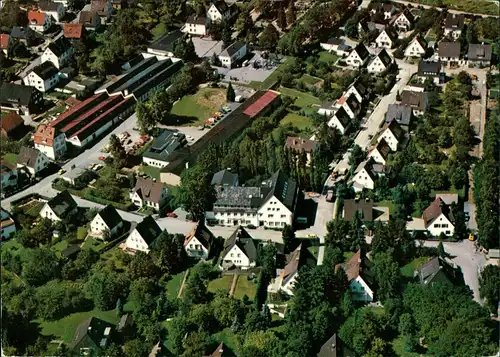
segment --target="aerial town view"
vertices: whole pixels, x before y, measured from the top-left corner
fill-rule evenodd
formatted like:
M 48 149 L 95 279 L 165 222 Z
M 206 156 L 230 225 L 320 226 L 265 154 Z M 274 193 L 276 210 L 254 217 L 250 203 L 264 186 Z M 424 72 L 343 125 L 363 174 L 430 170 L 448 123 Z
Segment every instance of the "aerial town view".
M 495 0 L 0 0 L 0 52 L 1 356 L 180 357 L 500 357 L 500 4 Z

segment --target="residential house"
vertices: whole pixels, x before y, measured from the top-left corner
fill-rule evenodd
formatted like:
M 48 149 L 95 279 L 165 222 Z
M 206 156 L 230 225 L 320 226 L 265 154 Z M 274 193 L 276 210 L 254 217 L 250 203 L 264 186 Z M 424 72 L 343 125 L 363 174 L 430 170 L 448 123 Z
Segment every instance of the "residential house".
M 43 63 L 48 61 L 52 63 L 56 68 L 61 69 L 66 65 L 73 54 L 74 50 L 72 46 L 70 41 L 64 37 L 60 37 L 55 41 L 50 43 L 47 47 L 43 53 L 41 57 L 41 62 Z
M 388 70 L 390 65 L 393 63 L 393 59 L 386 50 L 387 49 L 383 49 L 383 50 L 379 52 L 377 56 L 368 64 L 367 69 L 369 73 L 380 73 L 384 72 Z
M 33 148 L 23 146 L 20 150 L 17 160 L 17 168 L 25 168 L 32 176 L 36 176 L 45 169 L 47 168 L 50 163 L 49 158 L 45 154 L 38 150 Z
M 55 23 L 60 23 L 63 18 L 64 18 L 65 14 L 65 5 L 59 2 L 54 2 L 50 0 L 41 0 L 43 1 L 39 1 L 38 5 L 40 11 L 52 17 L 55 21 Z
M 68 39 L 77 40 L 82 38 L 84 34 L 85 29 L 82 23 L 65 23 L 64 26 L 64 37 Z
M 7 57 L 9 54 L 9 49 L 12 44 L 13 40 L 13 38 L 8 34 L 0 34 L 0 51 L 2 51 Z
M 35 148 L 39 150 L 52 160 L 55 160 L 61 157 L 65 154 L 67 150 L 67 146 L 65 138 L 65 134 L 61 132 L 54 127 L 46 124 L 40 124 L 37 129 L 34 135 L 34 144 Z
M 304 139 L 297 137 L 288 136 L 285 143 L 285 149 L 292 151 L 295 155 L 298 161 L 303 152 L 306 157 L 306 165 L 310 165 L 312 160 L 312 155 L 318 146 L 319 145 L 317 141 L 306 139 Z
M 93 11 L 81 11 L 79 14 L 78 23 L 83 25 L 84 26 L 86 30 L 93 31 L 97 30 L 101 25 L 101 20 L 97 12 Z
M 405 90 L 401 94 L 401 105 L 409 107 L 412 109 L 413 115 L 418 116 L 422 115 L 426 112 L 428 105 L 428 99 L 427 92 L 417 92 Z
M 375 222 L 379 221 L 383 223 L 389 221 L 389 211 L 388 207 L 378 206 L 374 206 L 373 202 L 368 200 L 352 199 L 344 200 L 342 215 L 344 220 L 350 222 L 354 220 L 356 214 L 358 214 L 360 219 L 363 224 L 367 222 Z
M 368 157 L 371 157 L 377 163 L 384 165 L 386 165 L 389 153 L 391 152 L 391 149 L 388 143 L 382 138 L 372 150 L 368 153 Z
M 185 25 L 182 29 L 182 31 L 190 34 L 195 35 L 204 36 L 208 34 L 208 27 L 210 22 L 209 18 L 192 15 L 187 18 Z
M 437 196 L 433 202 L 424 210 L 423 215 L 423 219 L 426 230 L 434 236 L 440 236 L 442 232 L 447 236 L 452 236 L 454 233 L 454 218 L 449 205 L 446 204 L 441 198 Z
M 406 48 L 404 53 L 405 57 L 421 57 L 425 54 L 426 50 L 426 46 L 425 42 L 421 38 L 417 36 L 412 40 Z
M 16 40 L 28 47 L 32 45 L 36 38 L 36 35 L 34 31 L 29 27 L 20 27 L 14 26 L 16 27 L 13 27 L 10 33 L 11 40 Z
M 345 343 L 336 335 L 338 334 L 333 334 L 322 346 L 320 350 L 317 355 L 317 357 L 357 357 L 357 355 L 345 345 Z
M 1 161 L 0 159 L 0 167 L 1 183 L 0 187 L 2 191 L 2 193 L 4 189 L 13 187 L 17 186 L 18 180 L 18 171 L 16 165 L 7 162 L 2 159 Z
M 91 0 L 91 4 L 90 11 L 95 12 L 96 12 L 100 19 L 102 25 L 106 24 L 110 19 L 112 14 L 113 8 L 111 2 L 111 0 Z
M 231 173 L 229 169 L 224 169 L 214 174 L 211 181 L 211 185 L 213 185 L 217 187 L 222 187 L 226 186 L 231 187 L 237 187 L 239 182 L 238 178 L 238 174 Z
M 143 207 L 150 207 L 156 210 L 160 210 L 166 202 L 169 196 L 169 192 L 165 184 L 149 178 L 138 177 L 135 187 L 129 194 L 131 200 L 136 206 Z
M 2 241 L 10 238 L 16 231 L 16 225 L 14 221 L 8 212 L 3 209 L 0 208 L 0 233 L 1 233 L 0 237 Z
M 209 18 L 211 22 L 216 22 L 231 18 L 231 8 L 227 5 L 225 1 L 217 1 L 212 3 L 211 4 L 207 11 L 207 18 Z
M 76 330 L 72 341 L 69 347 L 70 350 L 79 355 L 100 355 L 111 342 L 111 335 L 114 328 L 114 325 L 95 317 L 91 317 L 80 324 Z
M 360 192 L 365 189 L 373 190 L 375 186 L 375 182 L 378 176 L 384 174 L 384 166 L 380 164 L 375 163 L 373 159 L 369 158 L 359 164 L 354 173 L 353 177 L 350 181 L 352 184 L 355 192 Z
M 315 265 L 316 261 L 301 243 L 293 252 L 286 257 L 286 264 L 283 269 L 277 269 L 277 277 L 268 285 L 268 293 L 276 293 L 280 290 L 290 296 L 293 296 L 293 290 L 298 277 L 300 268 L 306 265 Z
M 384 20 L 390 20 L 397 11 L 397 9 L 393 4 L 389 3 L 375 3 L 372 5 L 371 3 L 369 7 L 372 14 L 380 14 L 382 15 Z
M 421 266 L 415 271 L 415 275 L 416 275 L 420 284 L 425 285 L 432 285 L 438 283 L 446 283 L 453 284 L 453 281 L 456 281 L 457 273 L 453 267 L 449 265 L 446 261 L 440 257 L 433 257 L 428 260 L 425 264 Z
M 358 115 L 361 110 L 361 104 L 358 100 L 356 95 L 354 93 L 348 96 L 348 97 L 344 95 L 336 101 L 336 106 L 340 108 L 344 108 L 344 109 L 351 119 L 353 119 Z
M 43 63 L 35 67 L 23 78 L 23 82 L 25 85 L 34 87 L 41 92 L 46 92 L 50 90 L 58 84 L 60 79 L 58 69 L 54 66 L 52 62 L 43 62 Z
M 124 224 L 123 220 L 115 208 L 111 205 L 107 205 L 97 213 L 93 219 L 90 224 L 90 235 L 104 239 L 106 234 L 109 234 L 109 237 L 113 237 L 120 233 L 123 228 Z
M 444 78 L 444 73 L 441 73 L 441 62 L 428 61 L 420 60 L 418 64 L 418 69 L 417 76 L 419 80 L 424 81 L 429 77 L 436 85 L 443 82 Z
M 20 115 L 13 111 L 9 111 L 8 113 L 1 116 L 0 123 L 1 131 L 1 135 L 8 138 L 12 138 L 16 137 L 24 126 L 24 120 Z
M 397 151 L 402 144 L 405 139 L 405 134 L 403 130 L 396 120 L 392 120 L 384 125 L 380 134 L 377 140 L 379 143 L 382 139 L 386 141 L 392 151 Z
M 76 213 L 78 209 L 78 207 L 71 194 L 66 190 L 60 192 L 54 197 L 45 203 L 39 214 L 43 218 L 47 218 L 55 222 L 61 221 L 66 218 Z
M 223 343 L 221 343 L 214 351 L 212 354 L 205 356 L 201 356 L 204 357 L 233 357 L 235 356 L 233 352 Z
M 492 53 L 492 45 L 476 44 L 469 44 L 468 52 L 467 56 L 468 62 L 469 67 L 473 67 L 480 66 L 478 67 L 487 66 L 491 65 Z
M 45 32 L 51 27 L 52 23 L 51 16 L 45 13 L 36 11 L 29 11 L 27 17 L 28 15 L 28 27 L 33 30 L 40 33 L 44 33 Z
M 390 123 L 391 121 L 395 121 L 401 126 L 409 128 L 412 116 L 412 111 L 411 107 L 405 106 L 398 104 L 389 104 L 387 110 L 385 119 L 385 123 Z
M 415 21 L 414 17 L 409 10 L 405 10 L 394 16 L 394 20 L 391 21 L 392 26 L 395 28 L 399 31 L 403 31 L 405 32 L 410 30 L 413 26 Z
M 186 38 L 186 34 L 179 30 L 175 30 L 164 35 L 149 45 L 148 44 L 147 52 L 152 54 L 170 57 L 174 57 L 174 46 L 178 40 Z
M 253 239 L 244 228 L 240 226 L 233 233 L 224 243 L 224 249 L 222 253 L 222 268 L 227 269 L 236 268 L 246 270 L 255 267 L 257 259 L 257 246 Z
M 133 253 L 137 251 L 141 251 L 147 253 L 149 253 L 153 243 L 156 239 L 163 232 L 156 222 L 152 217 L 153 216 L 148 215 L 139 223 L 135 227 L 127 238 L 124 245 L 126 251 Z
M 358 80 L 355 80 L 348 88 L 344 94 L 342 95 L 347 98 L 349 98 L 353 93 L 356 97 L 358 102 L 361 103 L 368 99 L 369 95 L 368 89 Z
M 211 249 L 214 243 L 215 238 L 209 229 L 202 222 L 198 222 L 196 226 L 190 233 L 186 234 L 184 242 L 184 248 L 188 256 L 193 258 L 202 259 L 209 259 Z
M 238 61 L 242 59 L 247 53 L 247 48 L 246 43 L 240 41 L 236 41 L 224 50 L 218 55 L 219 61 L 221 62 L 222 66 L 230 68 Z
M 438 59 L 442 64 L 447 65 L 458 65 L 460 62 L 460 53 L 461 47 L 460 42 L 452 42 L 440 41 L 438 48 Z
M 393 47 L 395 39 L 395 36 L 387 29 L 382 30 L 375 40 L 377 47 L 381 47 L 389 49 Z
M 347 57 L 345 61 L 348 65 L 359 68 L 363 66 L 367 61 L 370 55 L 368 51 L 363 43 L 359 43 L 351 52 Z
M 342 133 L 340 134 L 345 134 L 350 126 L 351 124 L 351 118 L 344 108 L 340 107 L 333 115 L 328 122 L 328 126 L 333 127 L 337 129 Z
M 374 301 L 374 292 L 372 288 L 373 278 L 370 272 L 371 263 L 359 249 L 345 264 L 339 264 L 334 268 L 338 269 L 342 268 L 345 270 L 349 284 L 349 288 L 353 301 L 356 301 L 368 303 Z
M 466 17 L 462 14 L 456 14 L 448 13 L 446 19 L 445 18 L 444 32 L 444 36 L 449 36 L 455 40 L 458 40 L 461 36 L 462 31 L 464 26 L 465 18 Z
M 162 129 L 160 135 L 156 138 L 154 140 L 152 144 L 143 155 L 142 160 L 146 164 L 153 167 L 162 168 L 168 166 L 174 153 L 181 148 L 186 145 L 187 141 L 186 137 L 183 133 L 166 129 Z
M 0 106 L 7 109 L 17 109 L 20 113 L 28 115 L 29 114 L 38 112 L 43 104 L 43 94 L 34 87 L 4 82 L 0 84 Z
M 338 56 L 339 56 L 343 57 L 348 55 L 350 51 L 351 47 L 345 43 L 343 39 L 332 37 L 333 38 L 329 38 L 326 42 L 321 42 L 320 45 L 324 50 L 334 53 Z

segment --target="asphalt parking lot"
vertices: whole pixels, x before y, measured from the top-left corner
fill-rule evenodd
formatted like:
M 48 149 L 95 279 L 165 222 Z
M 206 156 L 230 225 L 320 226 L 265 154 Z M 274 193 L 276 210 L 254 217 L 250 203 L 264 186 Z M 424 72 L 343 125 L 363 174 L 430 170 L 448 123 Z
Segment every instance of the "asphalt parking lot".
M 201 58 L 211 58 L 214 52 L 217 56 L 222 50 L 222 45 L 223 45 L 222 41 L 214 41 L 209 38 L 211 37 L 200 38 L 202 37 L 192 37 L 192 40 L 195 47 L 196 54 Z
M 261 82 L 265 80 L 274 72 L 277 67 L 276 63 L 270 66 L 272 67 L 263 67 L 268 61 L 261 57 L 261 53 L 257 50 L 246 66 L 229 69 L 227 68 L 218 68 L 219 74 L 224 75 L 224 81 L 234 81 L 244 83 L 248 83 L 254 81 Z M 254 68 L 253 63 L 256 62 L 262 67 L 258 68 Z

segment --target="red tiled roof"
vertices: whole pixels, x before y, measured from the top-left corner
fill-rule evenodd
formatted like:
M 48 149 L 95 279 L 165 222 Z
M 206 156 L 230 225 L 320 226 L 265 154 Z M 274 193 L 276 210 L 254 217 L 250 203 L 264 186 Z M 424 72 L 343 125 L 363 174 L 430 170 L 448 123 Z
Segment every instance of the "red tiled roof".
M 68 24 L 64 24 L 64 36 L 67 38 L 74 38 L 78 39 L 82 37 L 83 28 L 83 24 L 71 23 L 66 23 Z
M 29 11 L 28 14 L 28 18 L 29 24 L 43 25 L 45 22 L 45 18 L 46 14 L 44 13 L 33 11 Z
M 69 97 L 65 102 L 65 104 L 70 105 L 68 106 L 72 107 L 81 103 L 81 101 L 73 97 Z
M 0 49 L 7 49 L 8 47 L 9 40 L 10 36 L 7 34 L 0 34 Z
M 246 108 L 243 113 L 246 115 L 250 116 L 252 118 L 256 116 L 258 114 L 278 97 L 278 93 L 272 91 L 268 91 L 260 97 L 257 101 Z
M 8 133 L 9 132 L 15 129 L 24 123 L 23 119 L 17 113 L 13 112 L 9 112 L 9 113 L 1 117 L 1 129 Z
M 430 223 L 435 219 L 441 215 L 442 211 L 442 206 L 443 202 L 440 197 L 436 197 L 434 201 L 424 210 L 423 214 L 423 218 L 425 226 L 427 227 L 429 223 Z
M 34 143 L 43 145 L 52 146 L 54 141 L 56 130 L 54 127 L 48 125 L 42 124 L 40 124 L 37 129 L 34 135 Z
M 89 98 L 61 114 L 57 119 L 51 122 L 50 121 L 50 126 L 55 126 L 61 123 L 62 123 L 69 117 L 84 109 L 87 105 L 98 98 L 102 96 L 104 96 L 104 94 L 98 94 Z

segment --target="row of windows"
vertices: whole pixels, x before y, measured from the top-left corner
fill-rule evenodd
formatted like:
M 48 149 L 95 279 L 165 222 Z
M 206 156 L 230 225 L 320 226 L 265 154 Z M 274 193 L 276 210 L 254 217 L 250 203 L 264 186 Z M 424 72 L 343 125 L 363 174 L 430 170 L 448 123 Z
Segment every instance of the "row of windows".
M 434 228 L 448 228 L 448 224 L 434 224 Z
M 280 208 L 269 208 L 266 210 L 271 211 L 271 210 L 274 211 L 280 211 Z

